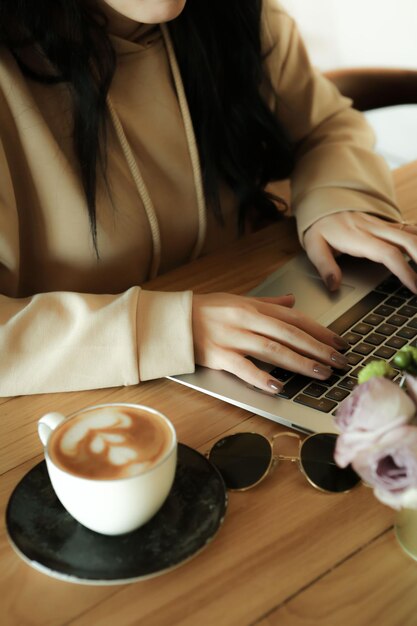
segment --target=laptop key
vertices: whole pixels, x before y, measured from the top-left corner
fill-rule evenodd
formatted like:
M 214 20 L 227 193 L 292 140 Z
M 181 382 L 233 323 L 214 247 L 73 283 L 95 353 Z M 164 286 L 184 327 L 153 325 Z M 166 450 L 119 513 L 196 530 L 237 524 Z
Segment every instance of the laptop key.
M 417 313 L 417 308 L 409 306 L 410 305 L 405 305 L 399 309 L 397 313 L 404 316 L 409 317 L 407 318 L 414 317 Z
M 345 355 L 347 359 L 348 364 L 353 366 L 358 364 L 363 359 L 362 355 L 351 352 Z
M 394 293 L 400 286 L 401 288 L 401 283 L 398 278 L 392 275 L 382 281 L 376 288 L 378 291 L 382 291 L 386 293 Z
M 401 338 L 397 336 L 393 336 L 388 340 L 386 341 L 385 345 L 397 349 L 397 350 L 402 348 L 407 342 L 406 340 Z
M 382 304 L 374 310 L 374 313 L 380 315 L 384 317 L 386 317 L 395 313 L 395 309 L 384 304 Z
M 360 343 L 360 344 L 353 346 L 352 350 L 357 353 L 361 354 L 365 356 L 369 355 L 373 350 L 375 345 L 371 345 L 366 343 Z
M 313 382 L 304 389 L 304 393 L 311 396 L 315 397 L 319 397 L 325 393 L 327 389 L 327 388 L 319 384 Z
M 332 386 L 338 382 L 342 375 L 334 373 L 327 379 L 323 380 L 320 381 L 320 385 L 326 385 L 327 387 Z
M 409 321 L 408 324 L 410 327 L 417 328 L 417 318 L 414 319 Z
M 376 326 L 384 322 L 384 318 L 378 314 L 372 313 L 365 318 L 364 318 L 363 322 L 364 322 L 373 326 Z
M 375 356 L 380 357 L 380 358 L 385 360 L 389 359 L 395 354 L 396 350 L 390 348 L 385 345 L 383 345 L 378 348 L 374 353 Z
M 294 402 L 296 402 L 311 408 L 327 413 L 337 407 L 337 403 L 329 399 L 325 398 L 316 398 L 312 397 L 302 394 L 301 394 L 295 398 L 294 397 Z
M 396 314 L 394 314 L 389 319 L 388 317 L 387 322 L 396 326 L 401 326 L 408 321 L 406 317 Z
M 357 384 L 357 382 L 355 379 L 350 377 L 347 377 L 343 379 L 337 384 L 341 387 L 348 390 L 348 391 L 352 391 Z
M 385 323 L 384 323 L 379 326 L 378 326 L 376 330 L 377 332 L 386 336 L 390 336 L 394 334 L 398 327 L 395 326 L 391 324 Z
M 386 337 L 380 334 L 376 333 L 372 333 L 372 334 L 366 337 L 366 342 L 375 346 L 379 346 L 380 345 L 385 341 Z
M 373 330 L 373 326 L 360 322 L 353 327 L 352 330 L 353 333 L 358 333 L 362 335 L 366 335 L 367 334 Z
M 406 300 L 402 298 L 395 296 L 388 298 L 385 303 L 386 304 L 389 306 L 393 306 L 393 307 L 397 308 L 404 305 L 406 302 Z
M 340 402 L 346 398 L 349 394 L 349 390 L 343 389 L 339 387 L 335 387 L 328 391 L 324 398 L 328 398 L 335 401 Z
M 278 395 L 283 398 L 290 399 L 294 397 L 298 393 L 305 387 L 307 383 L 311 382 L 311 378 L 300 375 L 295 376 L 285 384 L 282 390 Z
M 343 339 L 349 343 L 351 345 L 353 345 L 362 339 L 363 338 L 359 335 L 352 332 L 348 332 L 343 335 Z
M 406 326 L 402 328 L 396 333 L 396 337 L 397 336 L 408 339 L 412 339 L 416 336 L 417 332 L 417 329 L 410 327 Z
M 397 290 L 397 291 L 395 295 L 400 297 L 403 298 L 408 299 L 414 296 L 413 292 L 411 292 L 408 288 L 403 285 Z
M 363 316 L 368 314 L 371 310 L 380 304 L 385 298 L 384 294 L 372 291 L 363 298 L 341 316 L 329 325 L 329 328 L 336 333 L 340 335 L 345 332 L 355 324 L 361 320 Z
M 277 367 L 270 371 L 271 376 L 282 382 L 287 382 L 290 378 L 294 376 L 294 372 L 292 372 L 283 368 Z

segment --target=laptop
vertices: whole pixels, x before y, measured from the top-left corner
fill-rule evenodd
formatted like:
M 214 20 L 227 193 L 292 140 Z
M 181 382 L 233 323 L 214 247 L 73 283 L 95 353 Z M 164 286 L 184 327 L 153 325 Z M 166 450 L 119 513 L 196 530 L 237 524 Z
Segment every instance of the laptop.
M 328 381 L 319 381 L 264 363 L 256 363 L 284 383 L 283 392 L 278 396 L 271 396 L 265 392 L 255 389 L 231 374 L 198 366 L 193 374 L 168 377 L 172 380 L 279 423 L 289 428 L 308 433 L 315 432 L 337 432 L 334 423 L 334 415 L 339 405 L 349 394 L 357 383 L 357 372 L 368 362 L 379 358 L 389 362 L 400 348 L 408 344 L 414 345 L 417 334 L 417 297 L 383 266 L 366 260 L 346 256 L 339 259 L 343 273 L 342 285 L 337 293 L 329 293 L 305 254 L 301 253 L 269 276 L 248 295 L 257 296 L 273 296 L 294 292 L 296 300 L 296 307 L 346 339 L 351 346 L 345 354 L 349 364 L 348 371 L 335 370 Z

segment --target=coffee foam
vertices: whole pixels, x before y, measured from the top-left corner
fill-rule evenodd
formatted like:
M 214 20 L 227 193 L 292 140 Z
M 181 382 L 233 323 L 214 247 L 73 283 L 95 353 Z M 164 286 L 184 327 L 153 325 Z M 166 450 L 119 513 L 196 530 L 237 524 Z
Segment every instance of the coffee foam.
M 160 416 L 132 407 L 116 407 L 99 408 L 85 412 L 63 423 L 52 435 L 49 448 L 51 457 L 55 464 L 67 471 L 87 478 L 104 479 L 123 478 L 141 473 L 149 469 L 165 456 L 172 444 L 172 434 L 170 428 Z
M 86 438 L 93 431 L 98 434 L 90 443 L 90 448 L 97 439 L 95 452 L 100 453 L 103 449 L 98 442 L 103 446 L 105 445 L 105 439 L 109 443 L 119 443 L 125 440 L 123 436 L 106 431 L 114 427 L 124 428 L 128 428 L 132 422 L 131 417 L 117 410 L 104 409 L 98 413 L 87 414 L 80 420 L 75 420 L 69 425 L 61 439 L 60 449 L 67 455 L 75 455 L 80 442 Z

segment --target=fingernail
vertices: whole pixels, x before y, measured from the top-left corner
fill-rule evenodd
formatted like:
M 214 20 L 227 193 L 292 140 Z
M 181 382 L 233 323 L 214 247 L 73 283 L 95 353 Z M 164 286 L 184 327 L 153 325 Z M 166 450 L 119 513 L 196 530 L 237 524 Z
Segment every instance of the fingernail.
M 348 342 L 338 335 L 333 336 L 333 343 L 335 347 L 339 349 L 346 350 L 351 346 Z
M 271 379 L 267 381 L 267 385 L 273 392 L 277 394 L 281 392 L 283 387 L 283 385 L 278 381 L 274 379 Z
M 328 289 L 331 291 L 333 291 L 337 289 L 337 283 L 336 278 L 334 274 L 329 274 L 325 279 L 326 284 Z
M 348 362 L 346 357 L 338 353 L 332 353 L 331 355 L 331 359 L 335 364 L 338 368 L 345 368 L 348 366 Z
M 315 364 L 313 368 L 313 372 L 318 375 L 326 378 L 330 376 L 332 372 L 331 368 L 327 366 L 320 364 Z

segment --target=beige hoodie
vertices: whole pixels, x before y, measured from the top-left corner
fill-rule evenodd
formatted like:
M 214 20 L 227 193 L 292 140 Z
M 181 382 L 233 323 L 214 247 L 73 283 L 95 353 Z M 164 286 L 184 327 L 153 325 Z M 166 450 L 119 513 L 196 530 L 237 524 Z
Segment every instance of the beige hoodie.
M 70 100 L 65 85 L 46 86 L 24 78 L 9 51 L 2 49 L 0 57 L 0 396 L 135 384 L 142 380 L 194 371 L 191 319 L 192 292 L 165 293 L 142 290 L 139 285 L 148 279 L 156 248 L 148 217 L 114 125 L 108 128 L 108 174 L 112 203 L 102 185 L 98 188 L 98 241 L 101 258 L 97 261 L 92 245 L 86 207 L 71 138 Z M 361 115 L 350 108 L 350 102 L 311 67 L 292 19 L 272 0 L 266 0 L 263 19 L 264 48 L 272 50 L 265 63 L 274 90 L 263 89 L 270 105 L 299 146 L 296 167 L 291 180 L 293 209 L 296 214 L 300 237 L 321 216 L 343 210 L 368 211 L 393 220 L 401 219 L 393 200 L 393 190 L 389 171 L 383 161 L 371 151 L 373 136 Z M 217 249 L 236 238 L 236 202 L 230 190 L 223 188 L 221 201 L 226 223 L 222 228 L 210 213 L 198 216 L 198 189 L 192 157 L 193 132 L 185 132 L 185 113 L 179 105 L 179 84 L 174 82 L 175 58 L 167 54 L 167 42 L 158 28 L 133 42 L 111 37 L 117 53 L 117 69 L 110 92 L 111 103 L 151 199 L 160 236 L 159 273 L 187 262 L 191 258 L 200 232 L 204 234 L 200 254 Z

